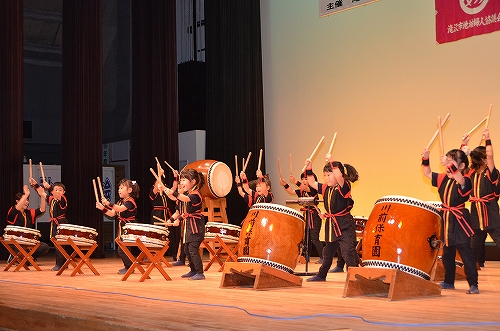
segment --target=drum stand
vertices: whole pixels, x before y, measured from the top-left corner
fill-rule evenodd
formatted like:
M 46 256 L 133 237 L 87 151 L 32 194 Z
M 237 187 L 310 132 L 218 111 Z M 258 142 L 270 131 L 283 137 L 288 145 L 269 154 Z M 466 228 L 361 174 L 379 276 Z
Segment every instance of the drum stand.
M 297 200 L 287 200 L 286 203 L 296 203 L 301 206 L 305 206 L 307 210 L 305 212 L 306 231 L 305 250 L 305 272 L 294 272 L 294 275 L 301 276 L 307 276 L 316 275 L 316 272 L 310 273 L 308 271 L 308 266 L 310 257 L 309 254 L 309 244 L 310 236 L 309 221 L 313 222 L 312 221 L 312 216 L 309 212 L 309 207 L 313 208 L 313 207 L 317 205 L 320 201 L 316 198 L 310 197 L 312 198 L 306 197 L 308 198 L 300 198 Z
M 441 287 L 431 281 L 402 271 L 394 268 L 349 267 L 344 288 L 343 297 L 366 296 L 376 296 L 387 297 L 390 301 L 406 299 L 441 295 Z
M 60 275 L 68 268 L 71 263 L 74 269 L 70 276 L 74 276 L 78 273 L 83 274 L 82 268 L 84 264 L 88 266 L 91 271 L 96 275 L 100 275 L 96 268 L 92 265 L 90 258 L 91 255 L 98 246 L 96 242 L 92 244 L 81 244 L 80 242 L 76 242 L 69 237 L 65 240 L 58 240 L 54 237 L 52 237 L 51 240 L 57 250 L 63 255 L 66 260 L 59 270 L 55 275 Z M 73 248 L 73 252 L 69 255 L 63 246 L 69 246 Z M 87 250 L 86 254 L 82 253 Z
M 35 244 L 31 245 L 21 244 L 13 239 L 5 240 L 1 237 L 0 240 L 5 247 L 8 251 L 13 257 L 13 258 L 3 271 L 8 271 L 17 262 L 19 263 L 13 271 L 18 271 L 22 268 L 30 270 L 27 264 L 28 262 L 38 271 L 42 271 L 42 270 L 33 259 L 32 255 L 40 245 L 39 242 Z M 13 248 L 9 245 L 13 245 L 17 249 L 17 253 Z

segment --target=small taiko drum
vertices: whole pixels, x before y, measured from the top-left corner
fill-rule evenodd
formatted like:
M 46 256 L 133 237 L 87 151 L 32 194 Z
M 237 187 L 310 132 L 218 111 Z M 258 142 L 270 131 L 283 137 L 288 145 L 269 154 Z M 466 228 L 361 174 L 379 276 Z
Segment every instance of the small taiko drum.
M 69 237 L 73 241 L 78 245 L 86 245 L 90 246 L 96 243 L 96 238 L 98 235 L 97 231 L 93 228 L 78 225 L 70 224 L 60 224 L 57 226 L 57 230 L 55 238 L 62 241 L 67 240 Z
M 205 238 L 214 238 L 217 234 L 223 241 L 232 242 L 238 242 L 240 234 L 241 227 L 236 225 L 217 222 L 207 222 L 205 226 Z
M 230 168 L 223 162 L 212 160 L 198 160 L 187 165 L 184 167 L 194 169 L 203 174 L 205 178 L 205 184 L 201 190 L 202 197 L 208 197 L 214 199 L 225 197 L 231 190 L 233 180 Z
M 165 226 L 159 226 L 150 224 L 134 223 L 128 223 L 122 227 L 122 231 L 121 238 L 123 242 L 135 242 L 138 237 L 146 247 L 164 247 L 166 243 L 167 245 L 169 232 Z
M 432 269 L 436 261 L 438 250 L 433 245 L 441 232 L 441 220 L 438 210 L 433 206 L 417 199 L 401 196 L 386 196 L 377 200 L 373 209 L 367 221 L 363 237 L 362 266 L 367 267 L 398 269 L 413 275 L 429 280 Z
M 5 240 L 13 239 L 20 244 L 25 245 L 36 245 L 40 240 L 41 234 L 39 230 L 25 227 L 21 227 L 17 226 L 7 225 L 4 230 L 4 234 L 3 236 Z
M 266 203 L 257 203 L 251 207 L 243 223 L 240 234 L 238 253 L 238 262 L 247 263 L 260 263 L 292 274 L 296 266 L 304 237 L 305 227 L 305 223 L 302 214 L 298 211 L 281 205 Z
M 362 236 L 364 230 L 366 226 L 367 219 L 368 220 L 369 219 L 363 216 L 353 216 L 355 223 L 355 227 L 356 235 L 357 237 Z

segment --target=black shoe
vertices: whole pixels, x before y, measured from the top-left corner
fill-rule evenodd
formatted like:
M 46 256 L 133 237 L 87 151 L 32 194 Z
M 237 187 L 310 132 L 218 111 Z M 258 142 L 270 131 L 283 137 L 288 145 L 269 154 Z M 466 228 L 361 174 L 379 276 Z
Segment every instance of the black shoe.
M 317 275 L 314 276 L 306 279 L 307 282 L 313 282 L 322 281 L 326 281 L 326 279 L 324 278 L 322 278 Z
M 125 267 L 121 269 L 118 271 L 118 274 L 122 275 L 126 274 L 129 268 L 125 268 Z M 131 272 L 134 273 L 135 269 L 134 271 Z
M 191 271 L 181 276 L 183 278 L 190 278 L 196 275 L 196 272 L 195 271 Z
M 55 265 L 52 269 L 51 267 L 51 271 L 59 271 L 61 268 L 61 266 L 57 265 Z

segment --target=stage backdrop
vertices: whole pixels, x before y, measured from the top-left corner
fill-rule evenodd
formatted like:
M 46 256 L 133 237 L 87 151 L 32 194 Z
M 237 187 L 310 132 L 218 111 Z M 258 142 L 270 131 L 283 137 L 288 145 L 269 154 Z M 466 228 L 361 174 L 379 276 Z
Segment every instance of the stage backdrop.
M 321 137 L 325 135 L 325 140 L 314 159 L 313 168 L 321 181 L 325 157 L 334 133 L 338 133 L 332 155 L 336 160 L 353 165 L 359 172 L 360 180 L 352 185 L 354 202 L 353 215 L 368 216 L 376 200 L 385 195 L 402 195 L 424 200 L 439 200 L 438 195 L 422 173 L 420 153 L 437 129 L 437 117 L 452 113 L 443 131 L 445 149 L 458 148 L 463 134 L 471 129 L 487 115 L 490 103 L 494 105 L 489 125 L 494 148 L 500 144 L 500 77 L 498 67 L 498 55 L 500 51 L 500 34 L 492 33 L 440 45 L 435 42 L 435 0 L 383 0 L 322 18 L 318 17 L 318 2 L 297 0 L 262 1 L 262 24 L 266 170 L 270 175 L 277 203 L 284 204 L 290 197 L 279 184 L 278 156 L 280 158 L 284 178 L 288 179 L 288 155 L 293 154 L 293 172 L 297 178 L 305 160 L 311 153 Z M 439 145 L 435 143 L 431 148 L 431 170 L 441 171 L 439 164 Z M 471 144 L 472 148 L 479 143 L 481 130 L 472 135 Z

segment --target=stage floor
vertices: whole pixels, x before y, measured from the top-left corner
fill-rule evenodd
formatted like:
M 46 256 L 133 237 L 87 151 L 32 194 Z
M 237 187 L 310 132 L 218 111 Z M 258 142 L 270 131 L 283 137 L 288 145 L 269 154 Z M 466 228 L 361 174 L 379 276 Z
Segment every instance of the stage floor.
M 59 276 L 50 270 L 54 263 L 54 256 L 45 256 L 38 262 L 43 271 L 0 271 L 0 328 L 20 330 L 235 330 L 363 330 L 412 329 L 454 330 L 465 328 L 469 330 L 499 330 L 500 324 L 498 309 L 500 305 L 500 261 L 486 261 L 486 267 L 479 271 L 479 295 L 469 295 L 464 292 L 469 288 L 465 280 L 456 281 L 456 290 L 443 290 L 441 296 L 395 301 L 390 301 L 385 297 L 369 296 L 342 298 L 347 273 L 329 273 L 326 282 L 305 282 L 305 275 L 302 286 L 259 291 L 248 288 L 220 288 L 222 274 L 215 266 L 205 273 L 207 280 L 191 281 L 179 277 L 190 269 L 186 266 L 164 268 L 173 280 L 167 282 L 157 269 L 151 273 L 151 279 L 139 283 L 140 273 L 136 272 L 126 281 L 121 281 L 121 276 L 116 273 L 123 266 L 113 252 L 107 252 L 114 257 L 91 260 L 101 275 L 96 276 L 84 265 L 84 275 L 70 276 L 72 267 Z M 313 262 L 308 265 L 308 272 L 317 271 L 319 265 L 314 263 L 317 258 L 312 258 Z M 305 272 L 305 264 L 299 264 L 295 272 Z M 6 262 L 0 260 L 0 270 L 5 268 Z M 207 254 L 204 263 L 208 262 Z

